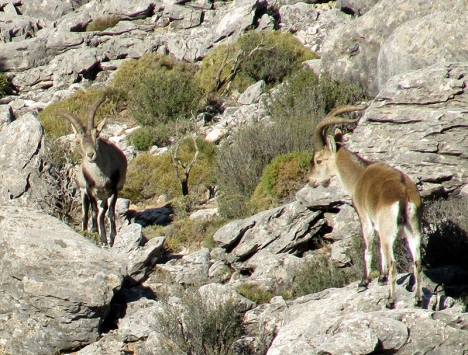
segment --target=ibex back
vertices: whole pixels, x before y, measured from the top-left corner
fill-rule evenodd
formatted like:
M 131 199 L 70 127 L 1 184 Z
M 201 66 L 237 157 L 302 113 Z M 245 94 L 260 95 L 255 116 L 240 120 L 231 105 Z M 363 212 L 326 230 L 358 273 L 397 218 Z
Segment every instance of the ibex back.
M 357 291 L 365 291 L 370 281 L 369 273 L 371 266 L 373 240 L 376 231 L 380 238 L 381 272 L 379 279 L 379 284 L 387 284 L 390 277 L 390 290 L 387 306 L 392 307 L 396 301 L 395 290 L 397 272 L 393 249 L 397 237 L 403 232 L 406 237 L 413 260 L 415 283 L 415 304 L 419 306 L 422 302 L 421 287 L 421 269 L 420 254 L 422 206 L 419 192 L 416 186 L 406 174 L 382 162 L 370 162 L 351 152 L 342 145 L 342 133 L 337 129 L 334 135 L 325 137 L 324 131 L 327 126 L 337 124 L 355 122 L 359 119 L 350 120 L 334 116 L 348 112 L 364 110 L 367 106 L 344 106 L 335 109 L 328 114 L 317 126 L 314 133 L 314 152 L 311 170 L 309 176 L 309 184 L 315 187 L 319 185 L 327 186 L 333 176 L 337 176 L 345 190 L 349 193 L 360 219 L 365 249 L 364 254 L 365 265 L 363 278 Z
M 105 124 L 105 118 L 98 126 L 94 127 L 94 117 L 98 108 L 106 100 L 102 98 L 94 102 L 87 111 L 87 127 L 85 128 L 74 114 L 66 110 L 62 110 L 58 113 L 71 123 L 80 144 L 82 159 L 81 168 L 77 176 L 77 181 L 81 191 L 83 216 L 82 221 L 82 229 L 86 232 L 88 225 L 88 212 L 90 206 L 92 211 L 92 223 L 91 230 L 96 233 L 98 225 L 102 244 L 112 245 L 116 234 L 115 213 L 115 208 L 118 192 L 122 190 L 126 179 L 127 159 L 121 150 L 111 142 L 99 136 Z M 110 228 L 110 234 L 108 239 L 106 238 L 105 215 L 107 211 Z

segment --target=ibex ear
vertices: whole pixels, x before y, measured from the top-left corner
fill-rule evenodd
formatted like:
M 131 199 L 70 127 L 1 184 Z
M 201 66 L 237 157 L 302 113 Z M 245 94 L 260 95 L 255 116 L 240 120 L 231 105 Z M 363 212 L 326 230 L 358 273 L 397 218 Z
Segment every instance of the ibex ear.
M 99 134 L 101 132 L 104 127 L 106 123 L 107 117 L 103 119 L 96 128 L 96 130 Z
M 336 130 L 335 128 L 334 138 L 336 143 L 343 143 L 343 134 L 341 130 L 337 128 Z
M 327 146 L 331 153 L 336 153 L 336 143 L 335 139 L 332 135 L 328 135 L 326 140 Z

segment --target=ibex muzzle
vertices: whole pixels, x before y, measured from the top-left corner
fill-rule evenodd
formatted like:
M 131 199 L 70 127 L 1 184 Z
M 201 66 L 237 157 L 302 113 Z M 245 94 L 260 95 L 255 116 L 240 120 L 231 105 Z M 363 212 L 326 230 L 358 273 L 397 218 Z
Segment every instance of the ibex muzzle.
M 364 253 L 365 265 L 363 278 L 357 291 L 365 291 L 370 281 L 370 273 L 372 254 L 372 245 L 376 232 L 380 239 L 381 265 L 381 273 L 378 282 L 385 285 L 390 277 L 390 291 L 387 305 L 392 308 L 396 300 L 395 293 L 397 271 L 393 249 L 395 241 L 400 234 L 404 234 L 406 238 L 413 259 L 415 283 L 415 304 L 420 306 L 422 302 L 421 283 L 421 265 L 420 256 L 422 205 L 419 192 L 413 181 L 404 173 L 382 162 L 370 162 L 351 152 L 344 147 L 341 133 L 338 129 L 335 134 L 325 137 L 324 131 L 327 126 L 336 124 L 357 122 L 358 118 L 352 120 L 336 117 L 337 115 L 348 112 L 365 110 L 367 106 L 345 106 L 334 109 L 317 125 L 314 134 L 314 152 L 311 170 L 309 176 L 309 184 L 314 187 L 328 185 L 332 177 L 336 176 L 352 199 L 354 207 L 360 218 L 365 249 Z
M 102 98 L 94 102 L 87 111 L 87 127 L 85 128 L 74 114 L 66 110 L 62 110 L 58 113 L 71 123 L 79 142 L 82 155 L 81 168 L 77 176 L 77 181 L 81 191 L 83 216 L 82 221 L 82 229 L 86 232 L 88 225 L 88 219 L 89 206 L 92 211 L 92 231 L 97 232 L 98 226 L 102 244 L 112 245 L 116 234 L 115 209 L 118 192 L 122 190 L 126 179 L 127 160 L 123 152 L 115 145 L 99 135 L 106 122 L 106 118 L 95 128 L 94 123 L 94 117 L 98 108 L 106 100 Z M 106 238 L 105 217 L 107 211 L 110 228 L 110 238 Z

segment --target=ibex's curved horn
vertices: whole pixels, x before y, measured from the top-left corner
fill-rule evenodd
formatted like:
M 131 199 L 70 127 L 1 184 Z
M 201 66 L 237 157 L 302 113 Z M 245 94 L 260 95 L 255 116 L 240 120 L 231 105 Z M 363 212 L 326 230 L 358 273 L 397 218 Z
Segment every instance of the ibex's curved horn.
M 88 131 L 91 131 L 94 127 L 94 117 L 98 108 L 105 100 L 105 98 L 100 98 L 92 103 L 87 112 L 86 121 L 87 119 L 87 127 Z
M 75 129 L 78 134 L 84 135 L 85 131 L 83 126 L 77 116 L 70 112 L 70 111 L 61 109 L 63 110 L 61 110 L 57 111 L 57 114 L 63 117 L 69 121 Z
M 323 132 L 324 128 L 332 124 L 348 123 L 352 123 L 356 122 L 361 118 L 352 119 L 340 118 L 335 116 L 348 112 L 359 111 L 365 110 L 368 106 L 360 106 L 346 105 L 334 109 L 318 123 L 316 127 L 314 132 L 313 139 L 314 151 L 319 151 L 323 149 L 325 144 Z

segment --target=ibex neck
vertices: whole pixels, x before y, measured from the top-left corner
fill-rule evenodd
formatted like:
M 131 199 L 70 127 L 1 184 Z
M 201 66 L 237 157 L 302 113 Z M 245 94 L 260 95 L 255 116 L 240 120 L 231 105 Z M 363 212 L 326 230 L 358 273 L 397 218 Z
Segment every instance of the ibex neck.
M 362 174 L 364 170 L 371 162 L 370 162 L 351 152 L 342 146 L 337 153 L 335 162 L 338 176 L 341 181 L 342 185 L 351 197 L 353 197 L 354 188 L 358 180 Z

